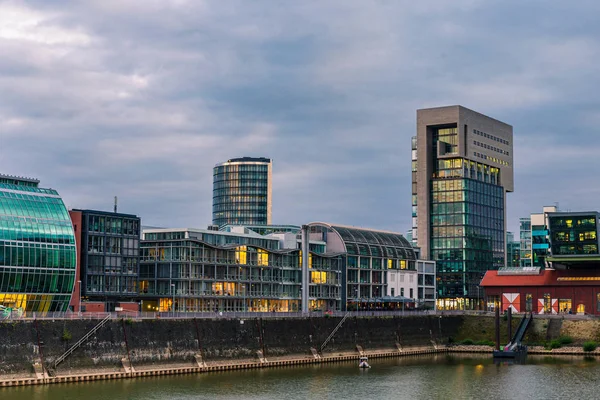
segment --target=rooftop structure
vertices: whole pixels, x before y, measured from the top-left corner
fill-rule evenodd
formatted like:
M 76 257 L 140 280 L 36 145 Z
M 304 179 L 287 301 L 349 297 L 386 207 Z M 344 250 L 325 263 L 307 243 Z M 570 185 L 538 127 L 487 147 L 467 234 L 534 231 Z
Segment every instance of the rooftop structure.
M 228 224 L 237 225 L 270 225 L 272 218 L 272 161 L 267 158 L 242 157 L 230 159 L 226 162 L 218 164 L 213 168 L 213 210 L 212 224 L 220 227 Z

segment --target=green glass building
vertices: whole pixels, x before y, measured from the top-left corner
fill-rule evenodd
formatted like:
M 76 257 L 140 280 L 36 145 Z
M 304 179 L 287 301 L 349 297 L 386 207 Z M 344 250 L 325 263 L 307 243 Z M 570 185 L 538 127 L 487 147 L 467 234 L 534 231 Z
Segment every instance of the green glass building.
M 461 106 L 450 106 L 417 110 L 417 136 L 413 138 L 412 171 L 413 238 L 421 249 L 422 258 L 437 261 L 437 308 L 446 310 L 467 309 L 484 309 L 483 294 L 479 284 L 487 270 L 495 270 L 505 266 L 506 254 L 506 206 L 506 192 L 513 192 L 513 160 L 512 155 L 513 135 L 512 126 Z
M 0 311 L 4 317 L 14 314 L 21 315 L 25 312 L 42 312 L 67 311 L 76 275 L 76 253 L 74 232 L 68 212 L 60 196 L 55 190 L 38 187 L 39 181 L 34 179 L 0 175 Z

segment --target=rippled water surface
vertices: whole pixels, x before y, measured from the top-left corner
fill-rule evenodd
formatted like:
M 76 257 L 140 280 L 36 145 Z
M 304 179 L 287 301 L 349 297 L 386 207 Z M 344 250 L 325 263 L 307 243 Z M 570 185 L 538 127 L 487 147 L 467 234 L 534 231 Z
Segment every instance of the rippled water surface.
M 530 356 L 525 365 L 494 365 L 489 356 L 454 356 L 439 355 L 406 358 L 370 360 L 371 370 L 359 370 L 355 363 L 324 364 L 311 366 L 213 373 L 193 375 L 30 387 L 0 389 L 0 400 L 25 399 L 64 400 L 173 399 L 336 399 L 465 399 L 600 399 L 600 360 L 577 357 L 538 357 Z

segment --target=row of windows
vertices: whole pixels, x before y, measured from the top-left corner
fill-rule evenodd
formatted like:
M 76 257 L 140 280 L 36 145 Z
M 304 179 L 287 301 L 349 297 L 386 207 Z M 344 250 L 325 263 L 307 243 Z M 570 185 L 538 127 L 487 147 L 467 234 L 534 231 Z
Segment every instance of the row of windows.
M 590 228 L 596 228 L 596 217 L 550 217 L 550 225 L 552 230 L 563 228 L 581 228 L 585 229 Z
M 68 213 L 64 205 L 61 200 L 57 198 L 34 196 L 27 196 L 29 199 L 5 198 L 0 198 L 0 214 L 25 217 L 56 220 L 64 220 L 69 219 Z M 14 193 L 0 193 L 5 195 Z
M 499 148 L 477 141 L 473 141 L 474 145 L 488 149 L 508 156 L 510 155 L 509 152 Z
M 213 203 L 217 204 L 224 203 L 236 203 L 241 204 L 246 203 L 267 204 L 267 193 L 260 193 L 253 195 L 249 193 L 243 192 L 234 192 L 226 193 L 222 191 L 215 191 L 213 194 Z
M 586 231 L 582 232 L 553 232 L 553 241 L 560 242 L 580 242 L 593 240 L 597 240 L 597 231 Z M 533 238 L 536 239 L 536 237 Z
M 598 254 L 598 244 L 580 244 L 576 245 L 552 245 L 552 253 L 555 255 L 577 255 L 594 254 Z
M 224 203 L 214 204 L 213 207 L 213 213 L 232 211 L 250 211 L 261 212 L 266 215 L 268 208 L 266 203 L 240 203 L 222 202 Z
M 0 293 L 7 292 L 29 294 L 66 294 L 70 295 L 74 284 L 74 271 L 58 270 L 47 270 L 35 268 L 14 268 L 4 268 L 2 274 L 0 274 Z
M 35 243 L 74 244 L 74 239 L 72 226 L 65 226 L 61 223 L 51 224 L 39 224 L 23 222 L 18 223 L 7 221 L 2 217 L 0 217 L 0 240 L 6 240 L 30 242 L 31 246 Z
M 432 203 L 441 203 L 464 202 L 469 202 L 480 205 L 500 207 L 502 203 L 503 198 L 472 191 L 460 190 L 455 191 L 433 191 L 431 199 Z
M 59 194 L 54 189 L 50 189 L 40 188 L 36 186 L 32 186 L 25 184 L 26 185 L 18 184 L 19 185 L 2 182 L 0 184 L 0 188 L 17 191 L 20 193 L 11 193 L 17 195 L 16 198 L 25 198 L 22 196 L 28 196 L 27 192 L 43 194 L 52 195 L 56 196 Z M 8 193 L 7 191 L 3 193 Z
M 509 141 L 506 140 L 486 133 L 478 130 L 473 129 L 475 130 L 473 132 L 477 135 L 484 137 L 503 144 L 505 145 L 509 145 Z
M 240 189 L 245 190 L 254 189 L 264 191 L 268 188 L 268 182 L 264 180 L 257 180 L 244 179 L 240 180 L 225 180 L 214 182 L 213 186 L 213 190 L 226 189 Z
M 43 268 L 50 268 L 75 269 L 75 247 L 67 245 L 59 245 L 57 249 L 45 248 L 38 248 L 26 246 L 24 247 L 17 247 L 8 245 L 4 242 L 0 240 L 0 265 L 9 266 L 19 266 Z
M 432 180 L 432 190 L 436 191 L 455 190 L 467 189 L 475 192 L 492 195 L 503 199 L 503 191 L 502 187 L 485 183 L 480 181 L 468 179 L 449 179 L 445 180 Z
M 139 236 L 140 232 L 140 220 L 136 219 L 112 217 L 105 216 L 89 215 L 87 221 L 88 227 L 88 231 L 95 232 L 115 234 L 132 235 Z
M 252 164 L 233 164 L 231 165 L 226 165 L 218 166 L 213 169 L 214 174 L 224 173 L 239 172 L 268 172 L 268 165 Z
M 215 173 L 213 179 L 213 183 L 224 181 L 240 181 L 244 180 L 253 181 L 257 184 L 266 184 L 268 181 L 268 174 L 264 173 L 258 173 L 244 172 L 240 173 L 234 172 L 225 172 L 223 173 Z
M 0 293 L 0 305 L 22 312 L 36 312 L 40 313 L 51 312 L 57 312 L 66 311 L 72 294 L 42 294 L 40 295 L 16 293 Z
M 472 154 L 476 157 L 481 158 L 485 160 L 487 160 L 498 163 L 499 164 L 507 166 L 510 165 L 507 161 L 493 157 L 477 152 L 475 152 Z

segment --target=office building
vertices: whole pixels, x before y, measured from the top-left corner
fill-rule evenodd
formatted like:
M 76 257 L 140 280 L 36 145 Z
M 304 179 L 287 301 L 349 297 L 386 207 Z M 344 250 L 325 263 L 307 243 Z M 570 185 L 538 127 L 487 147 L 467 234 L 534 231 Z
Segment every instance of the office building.
M 521 244 L 520 240 L 515 240 L 513 232 L 507 232 L 507 238 L 506 242 L 507 248 L 507 258 L 506 267 L 520 267 L 520 262 Z
M 548 227 L 548 213 L 557 212 L 557 206 L 544 206 L 541 213 L 533 213 L 527 218 L 520 218 L 520 259 L 519 266 L 524 267 L 537 267 L 544 268 L 546 264 L 545 260 L 549 253 L 550 241 Z
M 532 267 L 532 251 L 531 220 L 530 216 L 526 218 L 520 218 L 520 261 L 520 267 Z
M 140 270 L 140 297 L 142 301 L 142 311 L 177 312 L 230 312 L 234 311 L 263 312 L 301 312 L 301 277 L 302 255 L 296 234 L 289 232 L 271 236 L 263 236 L 251 231 L 242 233 L 196 229 L 149 229 L 143 231 L 142 256 Z M 342 309 L 341 297 L 343 254 L 324 254 L 325 243 L 311 241 L 309 259 L 309 311 L 338 311 Z M 321 250 L 320 254 L 313 250 Z
M 411 243 L 398 233 L 318 222 L 308 224 L 310 241 L 323 242 L 327 245 L 323 249 L 331 256 L 338 254 L 343 256 L 342 282 L 342 302 L 351 310 L 362 310 L 374 308 L 387 309 L 399 308 L 403 301 L 400 297 L 412 299 L 411 304 L 432 308 L 435 297 L 435 275 L 433 263 L 419 263 L 416 252 Z
M 139 307 L 137 301 L 138 289 L 141 219 L 134 215 L 94 210 L 81 210 L 75 209 L 69 211 L 75 232 L 78 251 L 77 264 L 78 278 L 73 296 L 72 307 L 74 311 L 98 312 L 111 311 L 119 308 L 137 311 Z
M 549 212 L 542 214 L 544 218 L 536 222 L 532 217 L 532 225 L 541 227 L 544 220 L 547 234 L 541 244 L 546 244 L 546 237 L 549 238 L 549 250 L 543 254 L 545 266 L 537 266 L 521 268 L 504 268 L 497 271 L 488 271 L 482 281 L 485 292 L 488 308 L 501 307 L 502 312 L 510 307 L 514 312 L 532 312 L 542 314 L 584 314 L 600 315 L 600 275 L 599 230 L 600 214 L 596 212 Z M 545 247 L 538 250 L 546 250 Z
M 213 168 L 213 203 L 212 224 L 220 227 L 227 224 L 236 225 L 270 225 L 272 221 L 272 161 L 267 158 L 242 157 L 231 159 L 226 162 L 218 164 Z
M 39 180 L 5 175 L 0 175 L 0 310 L 3 316 L 18 315 L 31 312 L 44 312 L 67 311 L 74 285 L 76 270 L 76 253 L 74 232 L 67 209 L 56 190 L 39 188 Z
M 506 192 L 513 192 L 513 129 L 507 124 L 460 106 L 417 110 L 417 135 L 412 141 L 412 173 L 413 237 L 421 251 L 421 258 L 437 261 L 437 284 L 438 309 L 484 309 L 479 283 L 487 270 L 497 269 L 505 265 L 506 211 Z

